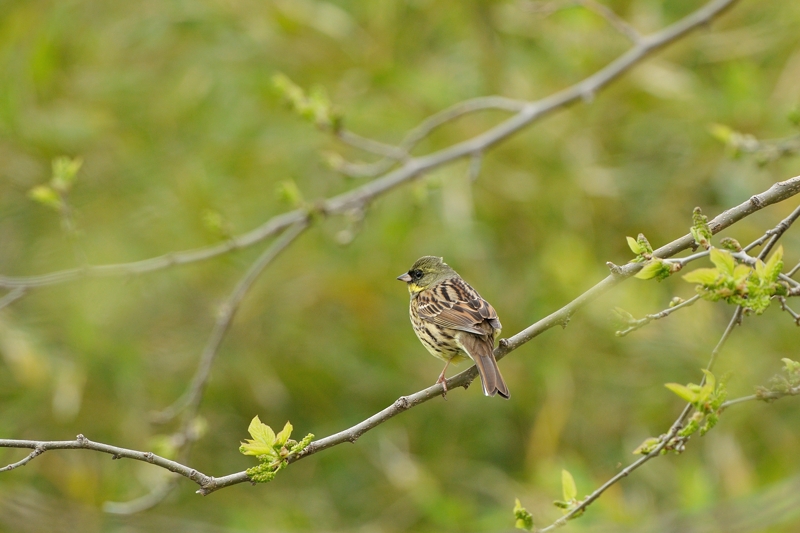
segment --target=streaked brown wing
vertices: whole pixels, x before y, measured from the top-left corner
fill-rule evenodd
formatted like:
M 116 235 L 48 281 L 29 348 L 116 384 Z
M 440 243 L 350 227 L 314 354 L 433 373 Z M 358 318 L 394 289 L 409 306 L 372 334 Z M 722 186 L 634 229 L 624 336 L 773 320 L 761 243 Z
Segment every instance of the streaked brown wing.
M 422 292 L 417 298 L 417 310 L 420 317 L 441 326 L 464 331 L 481 335 L 492 335 L 493 331 L 501 329 L 501 324 L 493 307 L 485 300 L 470 286 L 460 278 L 453 278 L 443 282 L 432 288 Z

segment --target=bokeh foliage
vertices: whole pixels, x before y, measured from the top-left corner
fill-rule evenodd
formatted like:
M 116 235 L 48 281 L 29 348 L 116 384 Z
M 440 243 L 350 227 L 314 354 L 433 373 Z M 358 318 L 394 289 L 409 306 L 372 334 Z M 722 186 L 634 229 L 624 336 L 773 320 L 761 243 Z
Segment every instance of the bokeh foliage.
M 371 161 L 289 111 L 271 85 L 277 71 L 304 87 L 322 86 L 351 130 L 392 144 L 423 118 L 462 99 L 494 93 L 527 100 L 543 97 L 599 69 L 628 46 L 600 17 L 576 7 L 541 17 L 530 2 L 461 0 L 318 1 L 314 0 L 154 1 L 6 0 L 0 7 L 0 273 L 34 274 L 82 264 L 130 261 L 219 241 L 226 232 L 239 233 L 290 207 L 276 190 L 291 181 L 307 200 L 332 195 L 363 182 L 340 176 L 325 165 L 324 151 Z M 341 243 L 347 219 L 325 219 L 268 268 L 244 302 L 222 346 L 201 410 L 209 431 L 193 450 L 190 465 L 219 476 L 253 464 L 236 451 L 254 414 L 275 428 L 290 419 L 298 434 L 324 435 L 343 429 L 434 381 L 441 366 L 419 346 L 408 323 L 406 289 L 394 279 L 422 254 L 442 255 L 495 306 L 509 335 L 566 303 L 608 273 L 604 262 L 623 263 L 632 257 L 624 236 L 644 233 L 655 247 L 687 232 L 695 205 L 711 216 L 798 172 L 795 158 L 759 166 L 746 159 L 732 161 L 709 131 L 713 123 L 768 139 L 793 133 L 787 116 L 800 102 L 800 3 L 743 1 L 721 19 L 639 66 L 589 103 L 560 111 L 486 154 L 478 180 L 471 184 L 464 163 L 448 166 L 377 201 L 349 245 Z M 561 469 L 572 472 L 581 498 L 634 458 L 630 453 L 645 437 L 666 431 L 682 405 L 662 384 L 695 382 L 730 314 L 727 306 L 703 302 L 623 338 L 615 338 L 610 309 L 618 305 L 639 316 L 665 308 L 672 295 L 691 296 L 692 287 L 676 278 L 660 283 L 631 280 L 572 319 L 567 330 L 552 330 L 500 362 L 513 396 L 509 402 L 484 398 L 475 387 L 417 407 L 358 440 L 292 465 L 267 486 L 238 485 L 201 499 L 187 480 L 149 517 L 171 521 L 174 530 L 201 522 L 223 530 L 489 531 L 512 526 L 514 498 L 519 498 L 542 526 L 561 515 L 550 503 L 561 494 Z M 213 260 L 133 278 L 88 280 L 35 291 L 0 314 L 0 434 L 7 438 L 66 439 L 76 435 L 144 450 L 173 428 L 152 427 L 147 414 L 170 404 L 186 387 L 221 302 L 259 251 L 252 248 Z M 655 460 L 606 495 L 570 528 L 658 525 L 668 513 L 705 519 L 733 501 L 749 502 L 795 477 L 800 464 L 796 401 L 789 399 L 771 405 L 745 404 L 731 410 L 707 436 L 693 439 L 684 455 Z M 14 523 L 16 506 L 45 497 L 73 510 L 97 531 L 142 524 L 143 517 L 109 519 L 96 512 L 104 501 L 133 499 L 164 474 L 154 467 L 83 452 L 49 452 L 26 468 L 2 475 L 0 528 L 37 528 L 49 515 Z M 779 370 L 781 357 L 797 357 L 797 328 L 773 307 L 735 332 L 718 364 L 720 374 L 730 371 L 729 397 L 747 394 Z M 58 213 L 31 200 L 28 191 L 51 180 L 51 160 L 64 155 L 84 160 L 68 198 L 76 233 L 65 232 Z M 701 1 L 620 0 L 606 4 L 645 33 L 656 30 L 701 5 Z M 437 132 L 414 153 L 436 150 L 476 134 L 501 119 L 499 112 L 465 118 Z M 745 243 L 776 223 L 797 204 L 770 208 L 725 233 Z M 790 531 L 797 527 L 797 513 L 770 513 L 748 531 Z M 800 239 L 795 228 L 784 238 L 787 265 L 800 260 Z M 0 449 L 0 463 L 15 461 L 21 452 Z M 728 531 L 723 513 L 712 530 Z

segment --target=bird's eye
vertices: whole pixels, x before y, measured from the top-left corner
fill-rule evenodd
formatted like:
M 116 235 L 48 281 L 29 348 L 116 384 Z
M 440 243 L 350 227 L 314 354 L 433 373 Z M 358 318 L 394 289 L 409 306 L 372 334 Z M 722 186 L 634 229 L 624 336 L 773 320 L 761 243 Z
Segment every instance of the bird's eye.
M 412 279 L 417 280 L 421 279 L 423 276 L 423 272 L 419 269 L 413 269 L 410 274 L 412 278 Z

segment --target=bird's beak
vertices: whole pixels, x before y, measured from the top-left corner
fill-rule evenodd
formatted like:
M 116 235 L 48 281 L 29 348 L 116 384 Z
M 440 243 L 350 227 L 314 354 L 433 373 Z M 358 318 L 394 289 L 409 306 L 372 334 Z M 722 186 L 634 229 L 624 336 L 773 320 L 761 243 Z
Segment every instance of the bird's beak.
M 395 278 L 398 280 L 406 282 L 411 282 L 412 280 L 411 276 L 407 273 L 405 273 Z

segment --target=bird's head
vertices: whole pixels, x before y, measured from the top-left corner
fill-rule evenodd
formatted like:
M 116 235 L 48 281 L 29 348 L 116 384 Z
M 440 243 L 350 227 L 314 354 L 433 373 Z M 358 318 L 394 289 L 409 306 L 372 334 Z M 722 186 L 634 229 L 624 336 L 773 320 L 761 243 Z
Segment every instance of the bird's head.
M 439 257 L 433 256 L 424 256 L 417 260 L 407 272 L 397 277 L 398 280 L 406 282 L 410 294 L 414 295 L 424 290 L 434 286 L 446 280 L 457 276 L 457 273 Z

